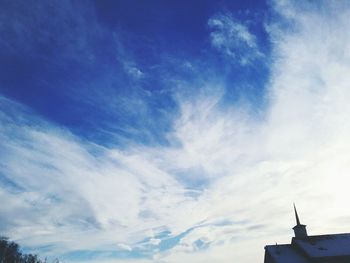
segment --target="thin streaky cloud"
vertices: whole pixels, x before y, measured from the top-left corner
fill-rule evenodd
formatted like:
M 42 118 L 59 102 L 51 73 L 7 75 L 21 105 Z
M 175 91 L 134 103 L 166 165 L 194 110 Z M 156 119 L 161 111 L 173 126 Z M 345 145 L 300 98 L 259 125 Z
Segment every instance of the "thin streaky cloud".
M 257 59 L 261 59 L 264 57 L 259 48 L 256 37 L 254 34 L 250 32 L 248 26 L 234 18 L 233 15 L 228 13 L 229 14 L 218 14 L 214 16 L 209 19 L 208 24 L 212 32 L 210 34 L 210 38 L 212 46 L 225 55 L 242 65 L 246 65 L 251 63 Z

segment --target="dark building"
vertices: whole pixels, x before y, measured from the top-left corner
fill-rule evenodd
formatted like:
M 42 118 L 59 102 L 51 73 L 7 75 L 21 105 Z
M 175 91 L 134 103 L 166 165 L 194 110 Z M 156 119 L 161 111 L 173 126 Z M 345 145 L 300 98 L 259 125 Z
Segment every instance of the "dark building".
M 265 246 L 265 254 L 264 263 L 322 263 L 350 263 L 350 233 L 342 234 L 333 234 L 325 235 L 307 236 L 306 225 L 301 224 L 299 218 L 295 205 L 294 209 L 296 220 L 296 225 L 293 229 L 295 234 L 291 241 L 291 244 L 273 245 L 269 245 Z

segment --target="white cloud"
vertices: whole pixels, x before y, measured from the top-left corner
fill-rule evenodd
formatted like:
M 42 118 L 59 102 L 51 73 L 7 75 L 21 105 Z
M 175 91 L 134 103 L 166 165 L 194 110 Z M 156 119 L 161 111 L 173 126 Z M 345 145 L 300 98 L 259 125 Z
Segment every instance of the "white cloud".
M 130 67 L 126 67 L 128 68 L 126 69 L 128 73 L 133 79 L 137 80 L 143 77 L 144 73 L 142 71 L 135 67 L 129 66 Z
M 250 63 L 254 60 L 258 58 L 263 56 L 258 47 L 257 42 L 256 36 L 249 31 L 248 27 L 244 24 L 235 19 L 231 14 L 217 14 L 209 19 L 208 24 L 212 31 L 210 35 L 211 41 L 212 46 L 232 59 L 237 60 L 241 65 L 245 65 Z

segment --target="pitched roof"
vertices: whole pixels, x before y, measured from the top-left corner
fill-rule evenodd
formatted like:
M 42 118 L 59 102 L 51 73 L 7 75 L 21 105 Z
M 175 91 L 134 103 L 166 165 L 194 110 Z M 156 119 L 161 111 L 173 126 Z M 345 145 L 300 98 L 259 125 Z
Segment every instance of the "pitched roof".
M 293 248 L 291 244 L 285 244 L 281 245 L 269 245 L 265 247 L 266 252 L 264 253 L 268 253 L 275 262 L 292 263 L 306 263 L 310 262 L 306 260 L 302 255 L 298 253 L 298 251 Z
M 298 263 L 317 262 L 327 260 L 335 260 L 343 259 L 350 260 L 350 233 L 338 234 L 322 235 L 308 236 L 304 238 L 292 238 L 292 244 L 272 245 L 265 246 L 265 253 L 269 255 L 274 262 L 279 263 Z M 264 262 L 270 262 L 269 260 Z M 343 260 L 338 262 L 344 262 Z
M 337 234 L 323 235 L 309 236 L 303 239 L 293 238 L 292 243 L 296 244 L 308 257 L 312 258 L 329 257 L 350 256 L 350 232 L 345 234 Z

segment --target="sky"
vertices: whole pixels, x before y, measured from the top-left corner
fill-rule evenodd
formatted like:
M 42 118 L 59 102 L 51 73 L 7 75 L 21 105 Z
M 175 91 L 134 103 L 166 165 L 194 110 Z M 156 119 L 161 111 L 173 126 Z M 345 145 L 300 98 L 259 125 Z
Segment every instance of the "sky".
M 341 233 L 350 232 L 349 182 L 350 160 L 350 4 L 346 1 L 233 1 L 119 0 L 79 1 L 61 0 L 39 1 L 0 0 L 0 235 L 9 237 L 29 252 L 53 259 L 57 257 L 65 262 L 194 263 L 221 262 L 262 262 L 265 244 L 290 243 L 295 223 L 293 201 L 297 206 L 301 222 L 307 225 L 309 234 Z

